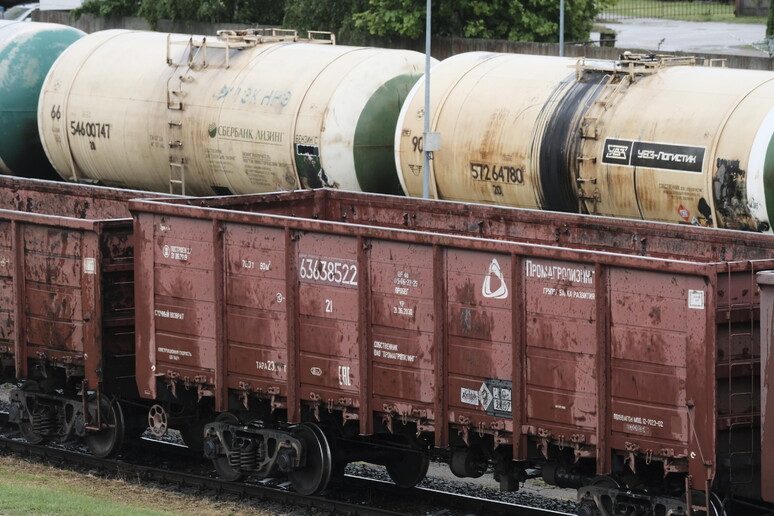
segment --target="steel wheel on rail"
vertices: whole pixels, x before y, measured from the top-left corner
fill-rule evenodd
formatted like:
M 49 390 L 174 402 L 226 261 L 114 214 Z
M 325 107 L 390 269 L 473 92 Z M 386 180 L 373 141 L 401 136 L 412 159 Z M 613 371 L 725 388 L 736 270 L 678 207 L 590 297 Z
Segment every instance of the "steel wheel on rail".
M 101 428 L 95 431 L 89 431 L 85 438 L 85 442 L 92 453 L 96 456 L 102 458 L 114 456 L 119 452 L 122 446 L 125 432 L 125 422 L 123 412 L 120 405 L 117 401 L 112 401 L 104 395 L 99 395 L 98 399 L 93 394 L 88 403 L 89 419 L 91 427 L 100 422 Z M 96 416 L 98 406 L 100 419 Z
M 333 465 L 331 449 L 327 438 L 318 425 L 311 423 L 303 423 L 296 428 L 294 435 L 304 443 L 304 449 L 305 463 L 300 467 L 295 469 L 289 473 L 289 478 L 294 489 L 302 495 L 311 495 L 321 492 L 328 484 L 332 473 Z
M 221 454 L 212 460 L 215 469 L 219 477 L 224 480 L 232 482 L 240 480 L 244 475 L 239 466 L 239 461 L 234 459 L 239 455 L 234 453 L 234 436 L 229 432 L 223 432 L 223 438 L 229 448 L 229 454 Z M 239 426 L 241 423 L 237 416 L 229 412 L 225 412 L 220 414 L 216 417 L 215 422 L 224 423 Z
M 423 453 L 412 451 L 406 451 L 404 452 L 395 452 L 395 459 L 386 464 L 386 470 L 391 479 L 398 487 L 405 488 L 410 488 L 415 486 L 425 478 L 429 467 L 429 457 Z
M 713 516 L 726 516 L 727 514 L 722 500 L 716 493 L 711 491 L 710 494 L 710 500 L 709 507 L 707 512 L 701 511 L 694 511 L 696 515 Z M 700 505 L 703 505 L 705 493 L 697 490 L 692 490 L 692 496 L 695 504 L 698 499 Z

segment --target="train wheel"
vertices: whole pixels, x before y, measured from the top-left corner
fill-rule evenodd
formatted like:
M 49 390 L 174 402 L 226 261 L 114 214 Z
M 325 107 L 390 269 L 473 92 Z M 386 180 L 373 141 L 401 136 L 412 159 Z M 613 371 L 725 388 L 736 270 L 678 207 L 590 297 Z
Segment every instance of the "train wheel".
M 425 478 L 429 467 L 429 458 L 425 454 L 418 452 L 409 451 L 405 452 L 398 452 L 396 459 L 387 463 L 386 468 L 388 474 L 393 481 L 398 487 L 405 488 L 410 488 L 415 486 Z
M 320 492 L 327 486 L 331 476 L 333 465 L 331 450 L 328 440 L 321 429 L 316 424 L 305 423 L 298 426 L 294 435 L 304 443 L 305 465 L 290 472 L 289 477 L 293 488 L 302 495 L 312 495 Z
M 19 423 L 19 429 L 22 436 L 27 442 L 34 445 L 42 443 L 44 441 L 44 437 L 39 433 L 35 431 L 33 420 L 36 416 L 40 416 L 37 411 L 44 409 L 33 402 L 29 407 L 31 412 L 29 415 L 32 419 L 28 421 L 23 421 Z M 35 381 L 25 381 L 21 388 L 24 392 L 40 392 L 40 385 Z
M 219 477 L 227 481 L 233 482 L 241 479 L 244 475 L 238 466 L 229 461 L 229 455 L 218 455 L 213 461 L 213 465 Z M 214 421 L 234 425 L 241 425 L 237 416 L 228 412 L 220 413 Z M 230 432 L 224 432 L 223 437 L 227 442 L 230 449 L 234 441 Z
M 619 481 L 612 477 L 604 475 L 599 475 L 594 477 L 590 483 L 590 485 L 600 487 L 611 489 L 620 489 L 625 488 Z
M 100 430 L 87 433 L 85 440 L 88 447 L 95 456 L 102 458 L 116 455 L 120 450 L 123 444 L 125 429 L 125 425 L 123 412 L 118 402 L 111 402 L 105 395 L 100 395 L 97 401 L 95 397 L 89 400 L 90 421 L 92 425 L 97 423 L 96 403 L 99 402 L 99 407 L 102 427 Z
M 488 467 L 487 461 L 482 452 L 478 449 L 466 447 L 453 450 L 449 464 L 451 472 L 456 476 L 462 478 L 479 478 L 484 475 Z
M 726 516 L 727 514 L 725 507 L 721 499 L 715 492 L 710 492 L 710 505 L 707 512 L 701 511 L 694 511 L 698 514 L 708 516 Z M 691 492 L 695 504 L 698 499 L 700 504 L 703 504 L 705 493 L 700 491 L 695 490 Z
M 716 493 L 712 492 L 710 499 L 710 516 L 726 516 L 727 514 L 725 509 L 725 505 L 721 499 Z

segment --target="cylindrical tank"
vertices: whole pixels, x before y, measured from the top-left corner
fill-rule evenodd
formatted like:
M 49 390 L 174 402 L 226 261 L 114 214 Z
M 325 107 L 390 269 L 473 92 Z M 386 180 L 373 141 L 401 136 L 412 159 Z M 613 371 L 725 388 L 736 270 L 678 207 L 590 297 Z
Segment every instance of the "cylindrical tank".
M 329 186 L 343 189 L 401 193 L 393 158 L 394 129 L 402 101 L 423 71 L 423 56 L 417 52 L 293 42 L 260 43 L 261 38 L 251 33 L 230 34 L 217 38 L 116 30 L 90 34 L 66 51 L 53 67 L 44 85 L 39 106 L 40 133 L 47 153 L 56 170 L 67 180 L 98 182 L 107 185 L 197 195 L 264 192 L 285 189 Z
M 0 173 L 28 177 L 52 179 L 58 177 L 47 160 L 39 139 L 37 127 L 37 106 L 42 83 L 55 59 L 70 45 L 85 34 L 77 29 L 55 24 L 0 20 Z
M 688 65 L 685 61 L 670 62 L 645 56 L 626 55 L 621 61 L 587 61 L 564 58 L 471 52 L 447 59 L 433 69 L 431 79 L 431 131 L 441 133 L 441 148 L 431 160 L 431 191 L 438 198 L 562 211 L 771 232 L 774 199 L 774 73 Z M 420 81 L 409 95 L 400 115 L 395 137 L 396 161 L 405 193 L 416 197 L 422 194 L 422 140 L 424 81 Z

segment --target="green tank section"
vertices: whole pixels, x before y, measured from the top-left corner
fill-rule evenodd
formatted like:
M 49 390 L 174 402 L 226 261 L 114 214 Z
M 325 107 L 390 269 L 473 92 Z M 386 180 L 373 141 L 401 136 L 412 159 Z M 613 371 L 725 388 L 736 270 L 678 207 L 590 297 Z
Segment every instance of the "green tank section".
M 401 107 L 412 88 L 422 75 L 405 74 L 394 78 L 386 83 L 373 94 L 360 115 L 356 129 L 354 141 L 354 153 L 355 169 L 358 181 L 362 190 L 368 192 L 385 193 L 396 195 L 404 195 L 396 170 L 394 152 L 395 129 Z
M 37 113 L 38 101 L 42 84 L 49 70 L 59 55 L 72 43 L 86 34 L 81 31 L 67 26 L 45 23 L 6 21 L 0 21 L 0 173 L 18 176 L 48 179 L 60 179 L 48 162 L 38 135 Z M 62 116 L 61 112 L 53 112 L 50 116 Z

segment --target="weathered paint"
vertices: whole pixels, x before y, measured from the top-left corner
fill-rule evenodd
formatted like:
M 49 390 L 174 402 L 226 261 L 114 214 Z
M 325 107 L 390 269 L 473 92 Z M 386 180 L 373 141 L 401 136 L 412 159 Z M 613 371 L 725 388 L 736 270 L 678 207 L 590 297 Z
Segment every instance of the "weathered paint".
M 45 77 L 57 57 L 73 42 L 85 35 L 82 31 L 61 25 L 41 23 L 5 21 L 0 20 L 0 129 L 0 172 L 20 176 L 53 179 L 58 177 L 47 160 L 38 136 L 37 123 L 37 108 L 40 91 Z
M 91 390 L 99 386 L 119 394 L 131 395 L 134 388 L 134 348 L 133 335 L 134 297 L 131 269 L 133 261 L 130 220 L 127 205 L 128 199 L 149 194 L 135 191 L 117 191 L 104 188 L 0 177 L 0 279 L 0 354 L 13 358 L 16 379 L 40 379 L 40 366 L 68 369 L 70 376 L 85 378 Z
M 774 222 L 774 107 L 767 114 L 755 136 L 751 149 L 749 158 L 748 181 L 748 207 L 756 220 Z
M 393 148 L 394 132 L 399 112 L 409 91 L 419 79 L 419 75 L 402 75 L 387 82 L 374 93 L 364 107 L 358 120 L 353 144 L 355 169 L 360 190 L 368 192 L 401 195 L 402 191 L 393 162 Z
M 772 169 L 764 167 L 772 136 L 771 112 L 774 105 L 774 76 L 771 72 L 634 62 L 578 61 L 564 58 L 470 53 L 447 58 L 434 71 L 431 96 L 431 131 L 441 132 L 443 144 L 431 163 L 431 192 L 443 199 L 565 211 L 772 233 L 766 194 Z M 422 154 L 417 144 L 424 118 L 422 89 L 415 86 L 402 110 L 396 131 L 395 150 L 403 188 L 409 196 L 422 195 Z
M 200 195 L 260 192 L 324 186 L 359 190 L 354 161 L 355 127 L 371 97 L 395 77 L 418 75 L 424 57 L 417 52 L 301 43 L 272 43 L 227 50 L 218 39 L 170 34 L 170 65 L 165 60 L 168 34 L 113 30 L 88 35 L 62 55 L 44 84 L 38 113 L 42 140 L 53 166 L 66 180 L 93 180 L 108 185 L 162 191 L 178 191 L 169 179 L 179 177 L 181 167 L 170 167 L 170 163 L 181 164 L 187 194 Z M 374 122 L 390 125 L 395 115 L 379 111 L 373 114 L 387 120 Z M 63 117 L 52 119 L 49 115 L 52 110 L 61 109 Z M 196 55 L 188 64 L 189 49 Z M 392 134 L 381 144 L 390 145 Z
M 767 501 L 774 502 L 774 423 L 772 415 L 774 410 L 774 272 L 768 271 L 757 274 L 757 280 L 761 290 L 761 334 L 760 367 L 761 402 L 760 406 L 761 420 L 761 441 L 760 445 L 761 457 L 760 485 L 762 498 Z
M 691 474 L 697 487 L 725 466 L 729 424 L 755 426 L 755 404 L 734 401 L 737 392 L 724 386 L 729 381 L 753 381 L 748 363 L 758 360 L 757 332 L 729 333 L 728 323 L 756 325 L 757 291 L 748 284 L 755 271 L 774 269 L 774 241 L 766 235 L 613 219 L 437 202 L 326 190 L 189 201 L 133 201 L 139 246 L 138 269 L 145 282 L 136 289 L 146 317 L 138 317 L 138 355 L 151 358 L 138 367 L 138 383 L 151 398 L 157 377 L 184 378 L 214 396 L 218 410 L 228 409 L 229 394 L 271 400 L 272 406 L 286 407 L 292 423 L 304 409 L 338 411 L 364 435 L 373 433 L 372 421 L 411 421 L 441 448 L 482 431 L 513 450 L 513 460 L 527 460 L 525 442 L 575 447 L 581 455 L 598 458 L 597 474 L 610 474 L 613 454 L 663 461 L 680 472 Z M 182 295 L 182 305 L 198 307 L 197 317 L 176 317 L 174 333 L 188 340 L 190 354 L 209 354 L 212 343 L 195 337 L 222 333 L 230 338 L 222 361 L 230 368 L 220 383 L 209 362 L 173 363 L 153 348 L 173 333 L 161 325 L 155 312 Z M 162 248 L 175 242 L 184 255 L 172 270 Z M 224 306 L 212 297 L 219 276 L 233 278 L 224 283 Z M 249 316 L 268 322 L 261 331 L 244 332 Z M 218 241 L 225 234 L 226 253 Z
M 534 136 L 542 139 L 539 145 L 539 182 L 540 186 L 539 203 L 543 209 L 567 212 L 578 212 L 579 206 L 576 178 L 580 175 L 578 170 L 581 140 L 581 128 L 582 118 L 609 78 L 605 73 L 597 72 L 588 74 L 583 81 L 577 81 L 573 72 L 557 87 L 556 100 L 544 105 L 540 115 L 546 117 L 545 128 L 543 132 Z

